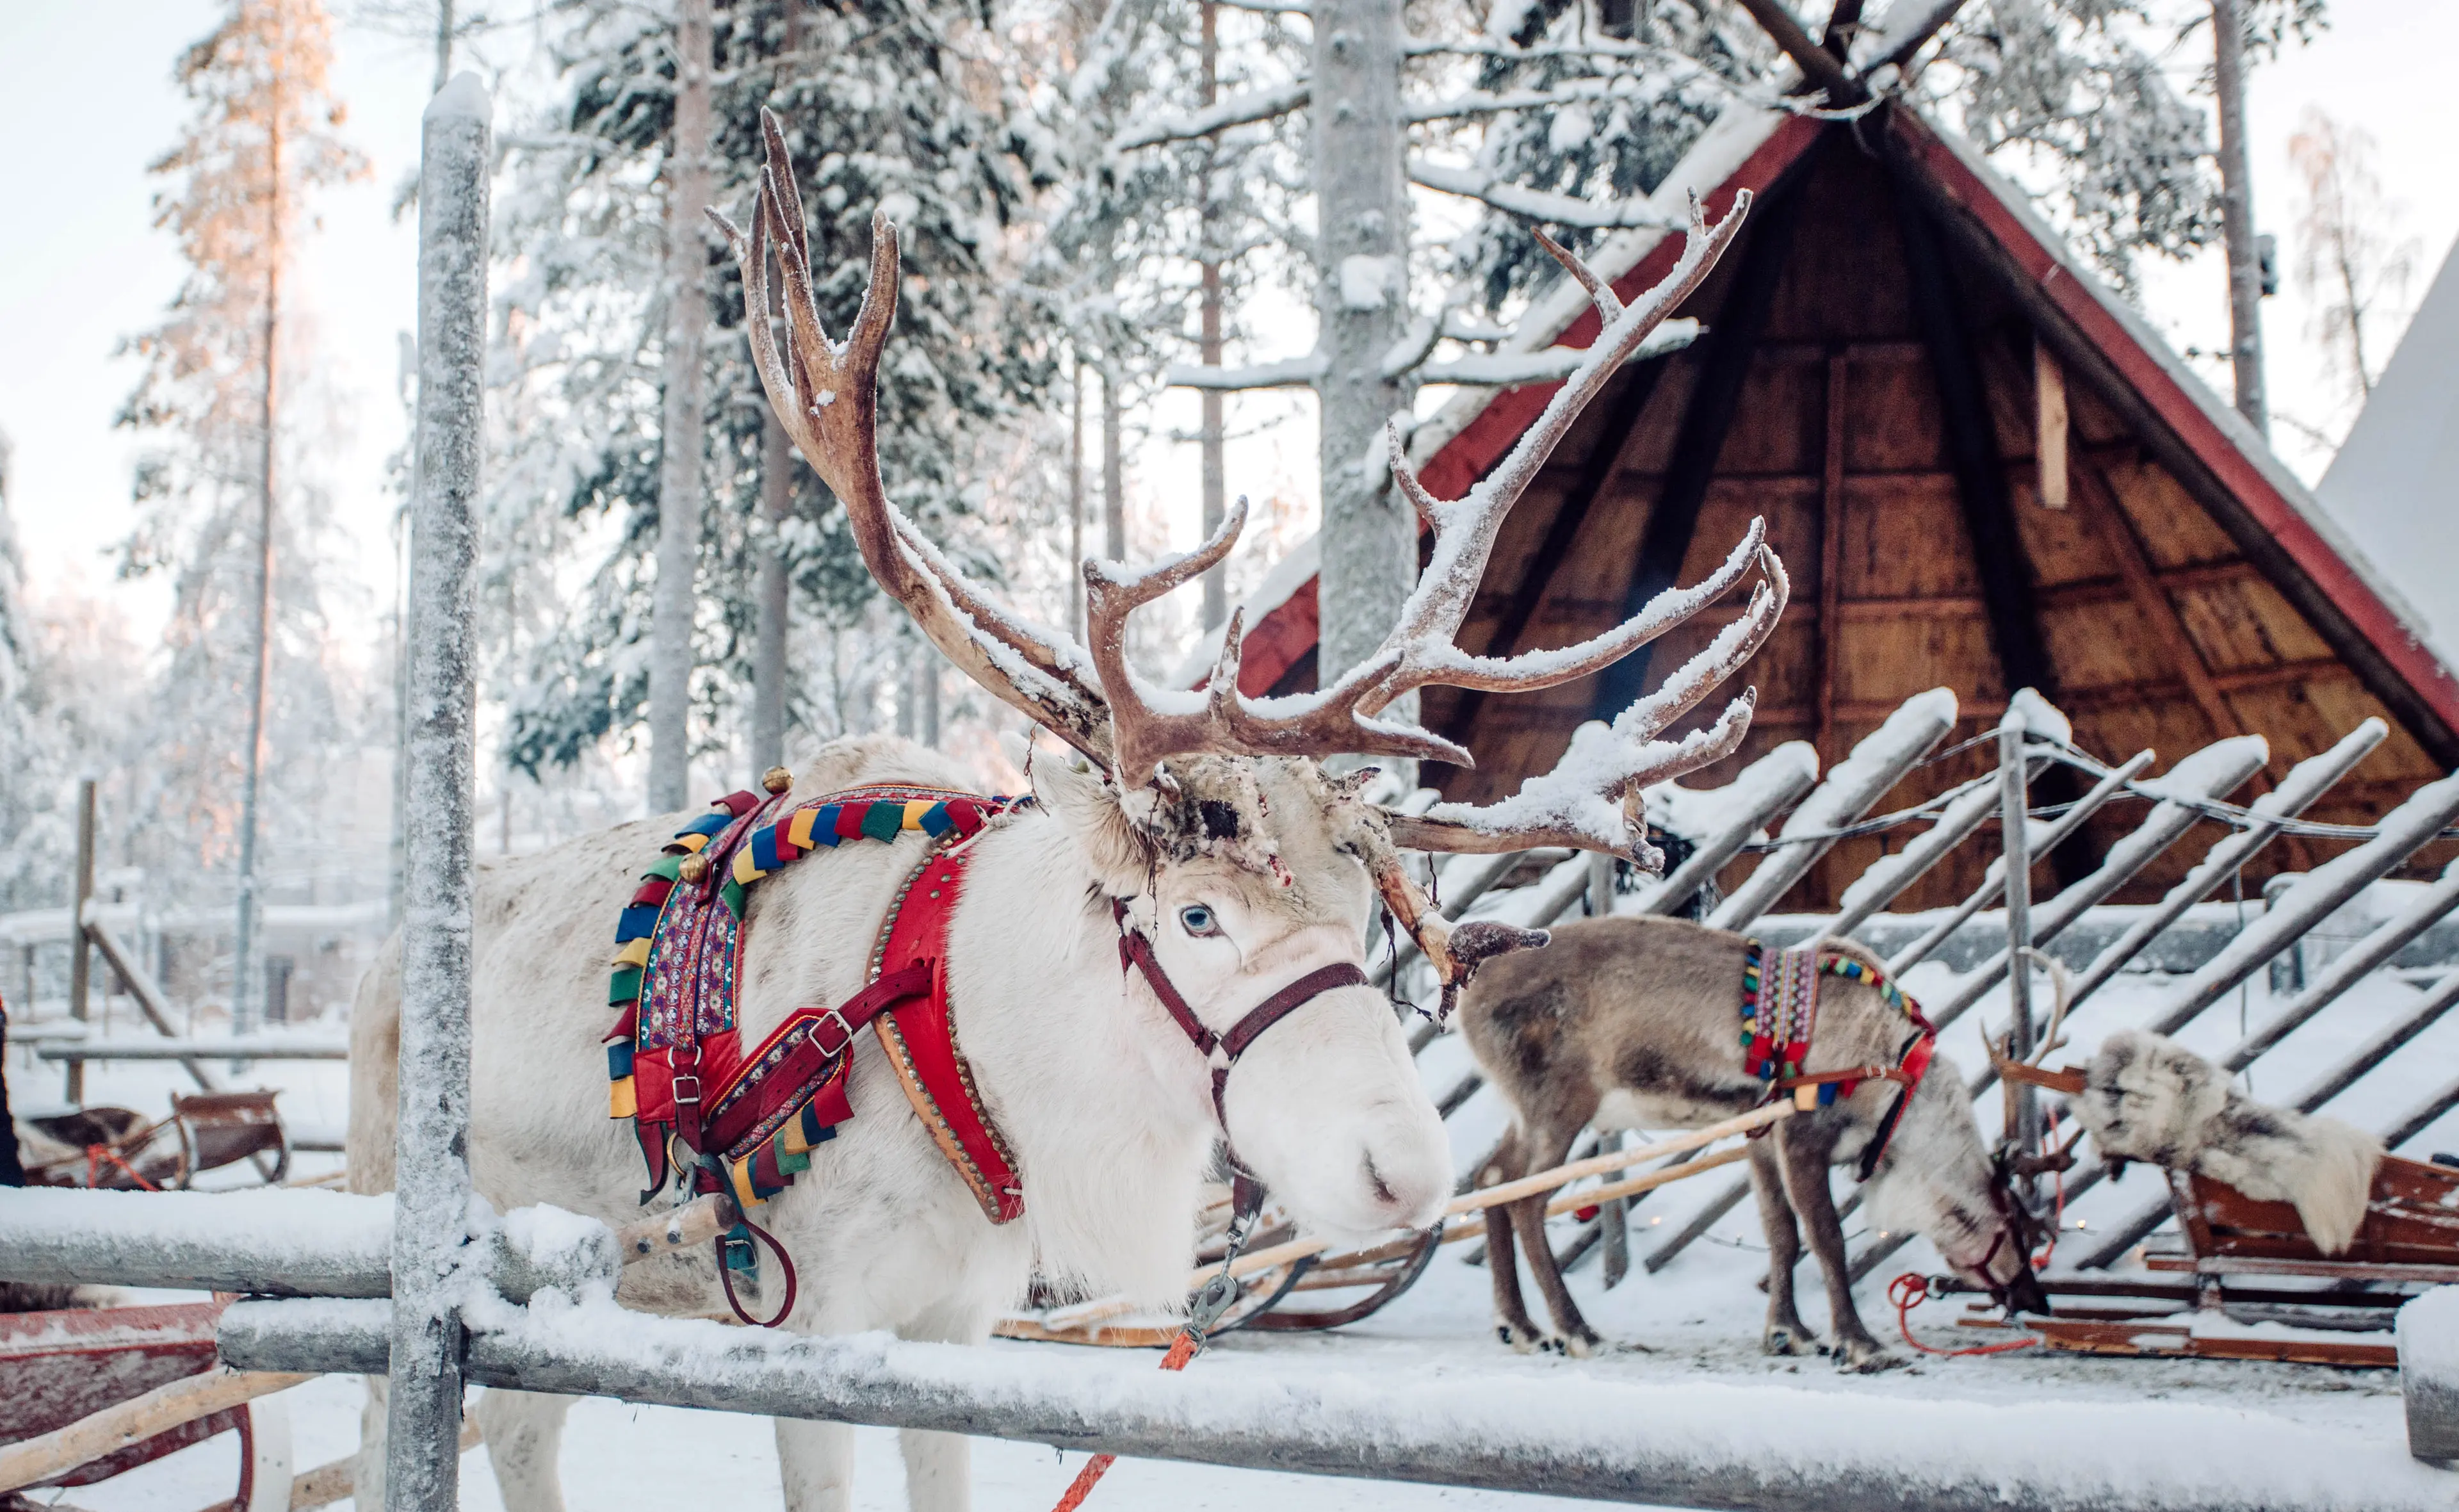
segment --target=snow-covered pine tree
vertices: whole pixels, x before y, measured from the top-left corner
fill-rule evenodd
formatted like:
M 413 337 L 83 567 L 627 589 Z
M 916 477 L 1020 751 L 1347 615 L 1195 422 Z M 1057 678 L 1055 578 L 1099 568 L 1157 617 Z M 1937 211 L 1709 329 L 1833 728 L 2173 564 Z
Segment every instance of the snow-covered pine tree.
M 322 495 L 296 464 L 311 450 L 288 409 L 300 323 L 285 297 L 284 276 L 312 220 L 313 193 L 365 173 L 365 163 L 338 136 L 344 107 L 327 90 L 331 27 L 320 0 L 232 0 L 218 27 L 180 57 L 176 79 L 195 109 L 176 146 L 151 166 L 166 185 L 156 197 L 156 224 L 176 236 L 189 271 L 162 324 L 125 344 L 145 367 L 118 422 L 158 441 L 140 463 L 136 480 L 138 524 L 120 551 L 123 574 L 171 573 L 175 596 L 168 673 L 159 691 L 165 728 L 178 744 L 152 764 L 150 805 L 172 822 L 157 840 L 191 839 L 208 863 L 234 865 L 240 887 L 235 1020 L 247 1025 L 258 877 L 260 789 L 270 785 L 294 804 L 316 776 L 308 753 L 329 741 L 339 716 L 316 569 L 326 532 Z
M 592 1 L 557 44 L 568 90 L 554 120 L 509 137 L 515 182 L 502 206 L 505 410 L 523 418 L 504 430 L 489 487 L 491 578 L 505 578 L 548 563 L 585 573 L 584 602 L 573 609 L 541 605 L 497 639 L 494 659 L 510 679 L 507 758 L 526 770 L 574 763 L 604 738 L 632 739 L 647 701 L 648 555 L 658 528 L 663 309 L 658 169 L 675 96 L 669 16 L 660 10 Z M 904 508 L 978 570 L 997 573 L 996 559 L 964 540 L 980 446 L 1050 381 L 1049 330 L 999 295 L 1044 146 L 1020 91 L 998 68 L 991 10 L 933 0 L 875 0 L 826 10 L 788 0 L 744 0 L 717 13 L 711 199 L 731 213 L 747 201 L 762 105 L 778 111 L 802 181 L 824 313 L 842 326 L 859 299 L 874 205 L 900 225 L 906 268 L 895 359 L 881 376 L 882 470 Z M 880 663 L 911 640 L 884 614 L 842 520 L 807 469 L 795 462 L 791 515 L 777 527 L 761 519 L 764 398 L 746 359 L 740 281 L 711 244 L 707 288 L 714 320 L 704 364 L 707 508 L 700 555 L 695 739 L 705 747 L 731 744 L 753 683 L 758 563 L 770 539 L 782 539 L 805 635 L 793 641 L 790 715 L 814 734 L 872 726 L 881 713 Z

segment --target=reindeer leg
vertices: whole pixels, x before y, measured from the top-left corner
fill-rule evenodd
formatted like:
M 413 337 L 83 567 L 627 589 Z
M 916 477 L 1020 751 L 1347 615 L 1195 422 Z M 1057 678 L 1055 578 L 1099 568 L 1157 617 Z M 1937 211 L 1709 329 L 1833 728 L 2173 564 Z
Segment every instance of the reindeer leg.
M 1572 1299 L 1545 1231 L 1545 1210 L 1551 1194 L 1542 1194 L 1511 1205 L 1513 1224 L 1556 1328 L 1550 1346 L 1577 1357 L 1587 1357 L 1603 1347 L 1604 1339 L 1587 1324 Z M 1528 1153 L 1529 1169 L 1543 1169 L 1564 1163 L 1583 1124 L 1578 1124 L 1531 1135 L 1523 1146 Z
M 1901 1367 L 1908 1362 L 1881 1346 L 1860 1320 L 1852 1294 L 1845 1243 L 1830 1186 L 1830 1170 L 1840 1129 L 1817 1126 L 1812 1120 L 1801 1120 L 1776 1129 L 1785 1190 L 1794 1210 L 1799 1215 L 1825 1280 L 1831 1314 L 1831 1328 L 1842 1365 L 1857 1372 L 1875 1372 Z
M 577 1397 L 490 1388 L 482 1394 L 473 1414 L 478 1420 L 502 1501 L 509 1512 L 565 1512 L 557 1462 L 566 1418 Z
M 1545 1337 L 1527 1313 L 1520 1282 L 1509 1205 L 1498 1205 L 1482 1210 L 1487 1239 L 1487 1264 L 1493 1292 L 1495 1331 L 1500 1341 L 1520 1354 L 1540 1348 Z M 1524 1155 L 1524 1140 L 1516 1123 L 1506 1133 L 1478 1178 L 1480 1186 L 1491 1186 L 1517 1179 L 1528 1168 Z
M 1779 1124 L 1775 1133 L 1748 1144 L 1751 1177 L 1769 1250 L 1768 1309 L 1762 1347 L 1767 1354 L 1782 1355 L 1809 1354 L 1817 1351 L 1816 1335 L 1798 1317 L 1793 1282 L 1801 1250 L 1800 1238 L 1783 1183 L 1775 1143 L 1783 1128 Z

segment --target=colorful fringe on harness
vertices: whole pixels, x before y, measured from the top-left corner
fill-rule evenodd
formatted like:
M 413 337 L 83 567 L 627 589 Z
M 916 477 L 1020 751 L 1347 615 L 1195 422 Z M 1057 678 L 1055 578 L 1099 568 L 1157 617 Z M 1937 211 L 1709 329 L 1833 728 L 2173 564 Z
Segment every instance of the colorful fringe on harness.
M 839 1010 L 799 1009 L 746 1057 L 736 1025 L 736 998 L 748 888 L 809 852 L 861 839 L 892 842 L 908 832 L 967 839 L 1019 801 L 905 785 L 876 785 L 827 795 L 777 814 L 784 796 L 730 793 L 679 832 L 648 871 L 618 921 L 608 1003 L 622 1010 L 607 1037 L 611 1118 L 632 1118 L 650 1179 L 643 1204 L 664 1188 L 671 1175 L 671 1140 L 680 1133 L 692 1157 L 686 1180 L 699 1191 L 729 1190 L 746 1208 L 782 1191 L 851 1112 L 845 1083 L 852 1035 L 826 1032 L 848 1022 Z M 875 981 L 865 993 L 873 1014 L 887 1001 L 938 991 L 935 974 L 910 968 Z M 751 1237 L 738 1231 L 723 1247 L 731 1269 L 751 1268 Z
M 1887 1005 L 1905 1016 L 1925 1036 L 1930 1030 L 1916 1005 L 1879 971 L 1860 960 L 1820 946 L 1778 950 L 1771 962 L 1760 941 L 1747 937 L 1740 1011 L 1745 1073 L 1771 1083 L 1770 1101 L 1779 1089 L 1773 1083 L 1803 1077 L 1815 1032 L 1819 976 L 1833 976 L 1876 986 Z M 1861 1082 L 1858 1078 L 1792 1086 L 1796 1106 L 1805 1112 L 1851 1096 Z

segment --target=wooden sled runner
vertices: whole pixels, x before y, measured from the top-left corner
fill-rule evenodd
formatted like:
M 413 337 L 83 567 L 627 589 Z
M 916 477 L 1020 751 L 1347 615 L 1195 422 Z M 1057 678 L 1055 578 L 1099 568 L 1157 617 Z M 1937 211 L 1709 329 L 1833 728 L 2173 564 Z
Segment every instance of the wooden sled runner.
M 2175 1282 L 2074 1275 L 2043 1275 L 2043 1287 L 2058 1301 L 2058 1315 L 2021 1322 L 2049 1349 L 2084 1354 L 2269 1360 L 2356 1368 L 2396 1368 L 2399 1359 L 2393 1343 L 2348 1335 L 2387 1334 L 2399 1306 L 2426 1286 L 2459 1283 L 2459 1168 L 2385 1155 L 2377 1170 L 2364 1221 L 2353 1243 L 2340 1255 L 2323 1255 L 2289 1203 L 2258 1200 L 2200 1174 L 2168 1172 L 2180 1233 L 2169 1246 L 2145 1252 L 2146 1269 Z M 1999 1319 L 1966 1315 L 1966 1326 L 2008 1327 Z
M 239 1436 L 239 1478 L 229 1512 L 287 1512 L 292 1501 L 292 1461 L 286 1411 L 268 1395 L 308 1377 L 229 1372 L 218 1365 L 214 1330 L 223 1303 L 219 1302 L 0 1314 L 0 1508 L 51 1502 L 21 1502 L 16 1493 L 33 1487 L 73 1488 L 104 1480 L 228 1431 Z

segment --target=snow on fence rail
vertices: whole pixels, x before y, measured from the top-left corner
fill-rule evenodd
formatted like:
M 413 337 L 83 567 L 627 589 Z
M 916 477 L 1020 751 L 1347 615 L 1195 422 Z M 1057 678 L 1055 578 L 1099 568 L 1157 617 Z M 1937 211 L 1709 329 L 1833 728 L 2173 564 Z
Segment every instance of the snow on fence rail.
M 528 1390 L 617 1396 L 630 1401 L 992 1436 L 1152 1459 L 1703 1508 L 1914 1512 L 2075 1512 L 2122 1506 L 2139 1512 L 2249 1512 L 2255 1508 L 2448 1509 L 2448 1476 L 2412 1461 L 2396 1438 L 2358 1441 L 2276 1413 L 2163 1402 L 2101 1405 L 1868 1399 L 1799 1388 L 1451 1371 L 1415 1377 L 1310 1366 L 1301 1374 L 1225 1353 L 1182 1376 L 1152 1371 L 1149 1356 L 912 1343 L 877 1334 L 807 1338 L 628 1312 L 600 1296 L 576 1303 L 548 1292 L 528 1308 L 473 1305 L 466 1374 L 470 1380 Z M 376 1371 L 385 1367 L 387 1316 L 381 1302 L 280 1301 L 235 1303 L 221 1325 L 224 1360 L 242 1368 Z

